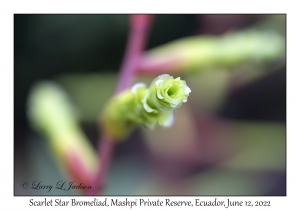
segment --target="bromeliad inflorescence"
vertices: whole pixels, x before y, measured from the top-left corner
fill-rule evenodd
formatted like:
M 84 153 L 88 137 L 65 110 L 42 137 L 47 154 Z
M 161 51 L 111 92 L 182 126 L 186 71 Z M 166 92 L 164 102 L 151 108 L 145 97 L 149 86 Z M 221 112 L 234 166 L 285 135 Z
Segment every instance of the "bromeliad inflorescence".
M 124 139 L 134 126 L 140 124 L 152 129 L 154 129 L 156 123 L 165 128 L 171 127 L 174 121 L 174 109 L 180 107 L 182 103 L 187 101 L 188 96 L 191 91 L 184 80 L 181 80 L 179 77 L 175 79 L 171 76 L 167 74 L 163 74 L 154 79 L 149 88 L 148 89 L 144 83 L 136 83 L 133 87 L 118 94 L 111 99 L 106 106 L 101 121 L 102 130 L 108 135 L 114 139 L 118 139 L 120 140 Z

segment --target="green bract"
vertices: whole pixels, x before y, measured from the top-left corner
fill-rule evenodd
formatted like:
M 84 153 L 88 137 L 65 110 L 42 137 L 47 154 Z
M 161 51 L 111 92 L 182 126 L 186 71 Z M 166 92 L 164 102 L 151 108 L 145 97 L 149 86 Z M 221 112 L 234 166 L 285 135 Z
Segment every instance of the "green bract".
M 180 79 L 179 77 L 175 79 L 167 74 L 165 74 L 156 78 L 152 83 L 150 87 L 149 94 L 143 100 L 144 107 L 148 112 L 149 106 L 160 111 L 170 111 L 182 105 L 182 103 L 187 101 L 188 96 L 191 91 L 189 87 L 187 86 L 185 81 Z M 150 108 L 149 112 L 153 111 Z
M 191 91 L 184 80 L 181 80 L 179 77 L 175 79 L 171 76 L 167 74 L 156 77 L 148 89 L 144 83 L 136 83 L 133 87 L 118 94 L 109 101 L 104 111 L 101 124 L 105 133 L 115 139 L 124 139 L 126 136 L 134 126 L 140 124 L 152 129 L 154 129 L 156 123 L 165 128 L 171 127 L 174 121 L 174 109 L 180 107 L 182 103 L 187 101 L 188 96 Z

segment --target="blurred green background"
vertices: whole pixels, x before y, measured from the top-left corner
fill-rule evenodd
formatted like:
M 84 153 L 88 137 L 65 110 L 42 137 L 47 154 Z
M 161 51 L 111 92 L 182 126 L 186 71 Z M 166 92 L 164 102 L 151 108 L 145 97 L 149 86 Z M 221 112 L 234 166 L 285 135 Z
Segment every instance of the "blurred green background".
M 180 76 L 185 79 L 192 92 L 187 103 L 176 111 L 176 121 L 172 129 L 164 130 L 157 127 L 153 132 L 141 127 L 135 130 L 126 142 L 117 145 L 107 177 L 104 194 L 109 195 L 286 195 L 286 88 L 285 45 L 280 56 L 263 63 L 245 62 L 232 67 L 216 66 L 206 67 L 198 71 L 179 71 L 174 73 L 174 77 Z M 110 97 L 115 86 L 126 45 L 129 28 L 127 15 L 27 15 L 15 14 L 14 19 L 14 181 L 14 195 L 79 195 L 79 191 L 71 191 L 22 189 L 21 184 L 25 181 L 31 183 L 37 180 L 54 185 L 58 181 L 68 179 L 58 166 L 53 153 L 44 137 L 32 129 L 27 117 L 27 101 L 31 89 L 36 82 L 46 80 L 54 81 L 66 91 L 75 107 L 80 120 L 80 125 L 92 145 L 96 148 L 97 140 L 101 134 L 97 128 L 97 120 L 104 104 Z M 225 34 L 256 29 L 260 31 L 271 31 L 279 35 L 285 44 L 286 15 L 240 15 L 191 15 L 156 15 L 150 33 L 147 51 L 181 38 L 192 36 L 213 35 L 220 38 Z M 149 83 L 155 76 L 138 75 L 134 80 Z

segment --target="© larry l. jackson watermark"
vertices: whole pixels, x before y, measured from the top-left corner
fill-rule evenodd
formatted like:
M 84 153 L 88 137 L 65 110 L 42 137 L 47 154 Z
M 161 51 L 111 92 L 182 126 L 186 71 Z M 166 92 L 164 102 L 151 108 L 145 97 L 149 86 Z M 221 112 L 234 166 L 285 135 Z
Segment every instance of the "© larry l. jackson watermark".
M 31 182 L 25 181 L 21 184 L 22 189 L 27 189 L 42 190 L 48 192 L 49 192 L 53 189 L 61 190 L 65 191 L 74 190 L 79 190 L 83 189 L 83 190 L 92 188 L 92 186 L 83 184 L 84 183 L 80 183 L 73 181 L 68 182 L 64 181 L 59 181 L 53 185 L 49 184 L 46 184 L 41 181 L 35 181 Z

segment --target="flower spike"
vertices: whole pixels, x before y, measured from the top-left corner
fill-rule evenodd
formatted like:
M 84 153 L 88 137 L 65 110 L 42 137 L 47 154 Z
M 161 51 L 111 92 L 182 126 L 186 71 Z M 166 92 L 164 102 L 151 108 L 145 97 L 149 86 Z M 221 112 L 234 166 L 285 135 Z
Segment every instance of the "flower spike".
M 102 116 L 101 121 L 102 130 L 113 139 L 123 140 L 136 125 L 143 125 L 150 129 L 154 129 L 156 123 L 164 128 L 168 128 L 172 126 L 175 118 L 174 109 L 180 107 L 182 103 L 187 102 L 187 99 L 191 91 L 184 80 L 181 80 L 179 77 L 175 79 L 171 76 L 167 74 L 163 74 L 154 79 L 149 88 L 148 89 L 144 83 L 138 83 L 132 86 L 132 88 L 122 92 L 113 97 L 107 104 Z

